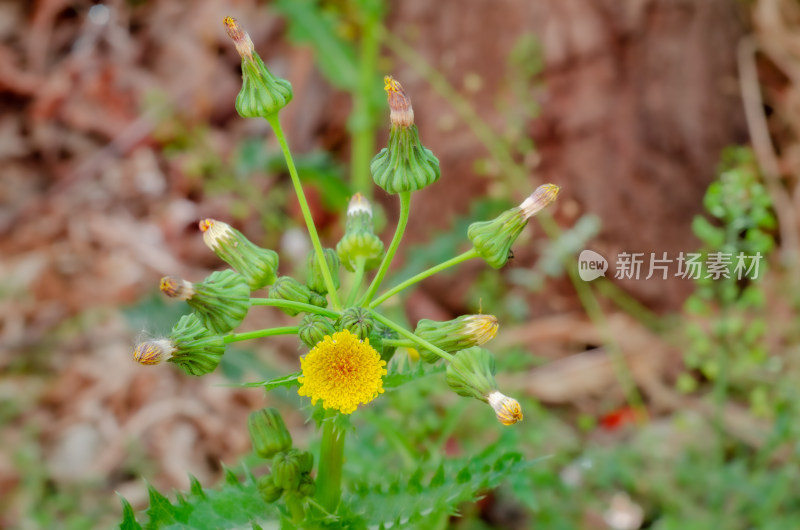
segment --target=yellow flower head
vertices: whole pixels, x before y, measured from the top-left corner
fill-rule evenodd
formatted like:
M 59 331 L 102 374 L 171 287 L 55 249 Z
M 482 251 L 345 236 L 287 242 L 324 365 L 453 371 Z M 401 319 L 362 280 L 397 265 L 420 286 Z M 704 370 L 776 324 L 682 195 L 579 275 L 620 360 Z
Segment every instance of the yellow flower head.
M 341 413 L 349 414 L 355 411 L 359 404 L 369 403 L 379 394 L 384 392 L 382 376 L 387 373 L 385 368 L 386 362 L 381 360 L 379 353 L 369 345 L 369 339 L 361 340 L 349 331 L 341 331 L 325 337 L 301 360 L 302 376 L 297 379 L 302 384 L 298 391 L 298 395 L 310 397 L 313 405 L 321 398 L 325 409 L 338 409 Z

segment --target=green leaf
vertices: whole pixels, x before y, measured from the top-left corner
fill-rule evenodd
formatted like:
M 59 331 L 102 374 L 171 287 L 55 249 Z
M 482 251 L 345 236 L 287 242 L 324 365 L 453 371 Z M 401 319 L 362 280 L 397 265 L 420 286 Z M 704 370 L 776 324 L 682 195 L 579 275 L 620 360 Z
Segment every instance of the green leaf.
M 226 480 L 233 476 L 233 483 L 223 482 L 216 490 L 204 490 L 197 480 L 193 478 L 190 492 L 177 495 L 178 501 L 173 503 L 151 486 L 147 486 L 150 497 L 150 506 L 144 513 L 147 520 L 143 527 L 147 529 L 179 529 L 216 530 L 242 528 L 276 527 L 279 513 L 275 505 L 265 503 L 261 498 L 251 474 L 245 472 L 246 480 L 239 481 L 233 472 L 226 468 Z M 120 525 L 121 530 L 140 530 L 143 526 L 138 522 L 129 503 L 123 499 L 123 519 Z
M 400 387 L 404 385 L 428 376 L 443 373 L 447 367 L 443 364 L 431 365 L 420 361 L 414 368 L 407 372 L 399 372 L 389 373 L 384 379 L 384 389 L 392 389 Z
M 225 384 L 220 386 L 243 388 L 250 388 L 263 387 L 266 391 L 281 387 L 291 387 L 300 386 L 300 384 L 297 380 L 302 374 L 302 372 L 295 372 L 281 377 L 266 381 L 252 382 L 245 383 Z

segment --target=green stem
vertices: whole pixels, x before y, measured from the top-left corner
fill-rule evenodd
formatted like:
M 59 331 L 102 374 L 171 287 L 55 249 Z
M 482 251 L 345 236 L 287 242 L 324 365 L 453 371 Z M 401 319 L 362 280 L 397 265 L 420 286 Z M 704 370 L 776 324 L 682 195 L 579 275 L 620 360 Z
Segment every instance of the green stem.
M 369 167 L 370 160 L 374 152 L 376 119 L 372 103 L 372 95 L 376 85 L 376 73 L 379 51 L 378 25 L 382 16 L 382 8 L 363 9 L 362 35 L 359 46 L 358 81 L 354 94 L 354 109 L 350 123 L 352 134 L 351 171 L 353 185 L 355 190 L 360 192 L 368 198 L 372 197 L 372 188 Z
M 358 257 L 356 263 L 356 269 L 353 284 L 351 290 L 345 303 L 345 307 L 351 307 L 353 304 L 362 284 L 365 272 L 366 263 L 366 259 L 362 257 Z
M 336 411 L 329 411 L 323 421 L 323 430 L 320 451 L 319 465 L 316 482 L 316 499 L 325 510 L 330 513 L 335 513 L 341 497 L 341 484 L 345 431 L 336 429 L 334 422 Z
M 305 511 L 302 499 L 299 498 L 292 495 L 284 495 L 284 501 L 290 513 L 292 522 L 296 524 L 305 521 Z
M 289 326 L 287 327 L 280 327 L 240 333 L 231 334 L 224 336 L 224 344 L 259 338 L 280 335 L 288 335 L 297 334 L 299 328 L 295 326 Z
M 387 291 L 374 300 L 368 307 L 375 308 L 388 299 L 403 290 L 443 270 L 455 265 L 473 258 L 478 257 L 477 251 L 473 248 L 449 260 L 428 269 L 408 279 Z
M 326 262 L 320 240 L 306 199 L 303 190 L 297 171 L 277 114 L 275 113 L 266 118 L 272 127 L 276 137 L 278 140 L 287 164 L 292 181 L 300 206 L 316 255 L 324 281 L 329 293 L 332 305 L 336 310 L 340 310 L 341 306 L 331 273 Z
M 332 318 L 337 318 L 340 316 L 339 312 L 330 310 L 309 304 L 285 300 L 281 300 L 264 298 L 251 298 L 250 301 L 252 306 L 266 306 L 290 309 L 293 309 L 298 311 L 318 314 Z
M 366 306 L 370 303 L 381 283 L 386 273 L 403 236 L 404 232 L 406 228 L 410 210 L 410 200 L 411 192 L 400 192 L 400 213 L 395 233 L 378 271 L 371 284 L 365 296 L 359 305 Z
M 400 335 L 406 338 L 424 349 L 430 350 L 445 360 L 452 361 L 454 357 L 449 353 L 441 349 L 427 341 L 417 336 L 398 324 L 390 320 L 373 310 L 371 313 L 374 319 L 378 321 L 387 327 L 394 330 Z

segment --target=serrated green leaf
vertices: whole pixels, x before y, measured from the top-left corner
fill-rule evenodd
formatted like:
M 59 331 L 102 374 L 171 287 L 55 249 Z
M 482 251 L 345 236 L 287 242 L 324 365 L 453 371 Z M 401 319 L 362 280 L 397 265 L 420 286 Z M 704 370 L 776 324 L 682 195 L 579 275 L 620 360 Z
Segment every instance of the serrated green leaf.
M 224 474 L 225 482 L 229 485 L 238 487 L 240 486 L 240 482 L 238 478 L 234 472 L 224 464 L 221 464 Z
M 249 479 L 232 485 L 225 482 L 216 489 L 204 489 L 196 479 L 192 480 L 191 494 L 183 496 L 185 504 L 178 502 L 181 506 L 176 506 L 150 485 L 148 489 L 152 505 L 144 512 L 149 519 L 143 528 L 157 530 L 168 529 L 178 529 L 215 530 L 249 528 L 277 528 L 279 513 L 275 506 L 265 503 L 261 498 L 254 481 Z M 142 528 L 136 521 L 133 511 L 123 498 L 123 520 L 119 527 L 124 530 L 136 530 Z M 234 474 L 229 469 L 225 474 Z
M 420 362 L 412 370 L 405 372 L 395 372 L 387 374 L 384 378 L 384 389 L 392 389 L 397 388 L 421 378 L 445 372 L 446 368 L 445 364 L 432 365 Z
M 201 498 L 205 498 L 205 494 L 201 484 L 197 478 L 189 473 L 190 485 L 190 491 L 193 496 Z
M 123 496 L 118 493 L 120 499 L 123 506 L 123 519 L 119 526 L 120 530 L 142 530 L 142 526 L 136 521 L 135 514 L 130 504 Z

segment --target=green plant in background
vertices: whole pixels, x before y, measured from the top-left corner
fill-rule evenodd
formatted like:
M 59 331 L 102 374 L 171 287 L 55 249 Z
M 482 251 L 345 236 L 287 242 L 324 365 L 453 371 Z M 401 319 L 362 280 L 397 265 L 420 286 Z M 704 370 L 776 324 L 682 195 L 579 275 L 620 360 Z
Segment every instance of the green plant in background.
M 729 148 L 723 153 L 719 179 L 710 185 L 704 199 L 705 210 L 718 222 L 715 226 L 704 216 L 697 216 L 693 222 L 693 232 L 704 243 L 699 253 L 687 255 L 681 265 L 688 277 L 694 278 L 697 290 L 685 303 L 686 313 L 693 318 L 686 328 L 689 343 L 685 357 L 686 365 L 714 383 L 717 403 L 724 402 L 729 391 L 743 395 L 759 415 L 771 415 L 775 405 L 769 382 L 780 370 L 780 361 L 768 357 L 764 343 L 766 329 L 764 292 L 761 283 L 766 271 L 766 259 L 774 246 L 775 217 L 771 209 L 771 200 L 761 180 L 753 154 L 749 148 Z M 698 386 L 697 379 L 686 372 L 679 380 L 679 388 L 689 392 Z M 691 271 L 693 264 L 703 266 Z
M 471 458 L 442 460 L 431 470 L 429 465 L 417 466 L 410 479 L 382 479 L 377 483 L 359 482 L 343 496 L 342 484 L 345 437 L 352 428 L 350 415 L 386 391 L 442 371 L 448 386 L 457 394 L 488 403 L 500 423 L 511 426 L 523 418 L 520 403 L 498 390 L 494 355 L 481 346 L 497 334 L 497 320 L 490 315 L 465 315 L 449 322 L 421 321 L 414 333 L 379 311 L 384 302 L 429 276 L 470 259 L 481 258 L 496 269 L 508 261 L 510 248 L 529 220 L 556 199 L 559 187 L 548 184 L 539 187 L 517 207 L 510 208 L 493 220 L 471 224 L 467 231 L 472 248 L 378 293 L 402 239 L 409 216 L 412 193 L 436 182 L 440 177 L 437 157 L 421 143 L 410 101 L 399 82 L 388 76 L 385 80 L 392 129 L 387 147 L 374 157 L 370 167 L 375 183 L 400 199 L 400 214 L 394 236 L 386 249 L 374 231 L 370 202 L 358 193 L 349 202 L 345 232 L 335 249 L 322 247 L 278 115 L 292 99 L 291 85 L 273 76 L 255 52 L 251 40 L 231 17 L 224 24 L 242 59 L 243 86 L 235 104 L 240 116 L 266 118 L 281 146 L 313 246 L 303 280 L 278 274 L 278 254 L 251 243 L 242 233 L 222 221 L 206 219 L 199 223 L 205 243 L 234 270 L 219 271 L 197 284 L 173 277 L 163 278 L 161 288 L 166 295 L 187 301 L 193 312 L 181 318 L 167 337 L 141 342 L 135 349 L 133 358 L 144 365 L 172 362 L 191 375 L 204 375 L 216 369 L 231 343 L 277 335 L 295 335 L 311 349 L 300 360 L 301 371 L 257 384 L 266 389 L 297 387 L 297 395 L 309 398 L 313 417 L 321 431 L 316 471 L 311 453 L 294 448 L 290 434 L 274 408 L 252 413 L 249 426 L 256 454 L 270 461 L 270 472 L 255 478 L 248 470 L 243 482 L 228 470 L 224 487 L 216 491 L 205 490 L 194 480 L 190 493 L 173 504 L 151 487 L 148 529 L 180 524 L 196 528 L 261 527 L 265 522 L 278 521 L 287 528 L 351 527 L 441 524 L 462 502 L 473 500 L 484 489 L 496 486 L 503 477 L 526 466 L 519 455 L 498 442 Z M 234 333 L 253 305 L 273 306 L 298 319 L 298 325 Z M 394 354 L 399 346 L 418 349 L 426 363 L 411 363 Z M 140 528 L 131 507 L 124 502 L 123 528 Z M 342 268 L 353 274 L 349 282 L 341 282 Z M 269 285 L 267 298 L 252 294 Z M 375 274 L 365 287 L 368 271 Z

